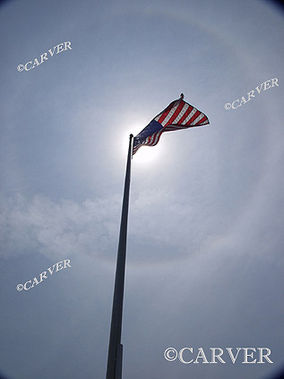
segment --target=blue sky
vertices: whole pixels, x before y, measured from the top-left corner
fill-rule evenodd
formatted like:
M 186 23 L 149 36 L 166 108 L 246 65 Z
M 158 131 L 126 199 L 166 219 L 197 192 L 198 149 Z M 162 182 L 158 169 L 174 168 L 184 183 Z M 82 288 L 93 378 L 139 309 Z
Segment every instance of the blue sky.
M 45 3 L 29 0 L 24 2 L 6 1 L 0 7 L 1 71 L 0 75 L 1 159 L 0 215 L 1 261 L 0 321 L 1 337 L 0 372 L 9 379 L 58 378 L 101 378 L 105 377 L 115 265 L 126 155 L 129 133 L 138 134 L 152 118 L 183 92 L 186 100 L 208 115 L 210 126 L 164 134 L 157 146 L 141 148 L 133 159 L 130 207 L 123 333 L 124 354 L 123 375 L 125 379 L 159 378 L 267 379 L 283 366 L 283 301 L 281 297 L 283 285 L 283 60 L 283 11 L 272 2 L 256 1 L 118 1 L 50 1 Z M 272 351 L 273 365 L 185 365 L 164 360 L 163 353 L 168 346 L 183 347 L 268 346 Z M 57 273 L 29 291 L 17 292 L 16 286 L 38 275 L 56 262 L 67 258 L 71 259 L 72 268 Z M 63 41 L 71 41 L 72 49 L 55 55 L 28 72 L 17 72 L 17 66 L 34 59 Z M 261 83 L 277 77 L 280 85 L 264 91 L 236 110 L 225 110 L 224 105 L 244 96 Z

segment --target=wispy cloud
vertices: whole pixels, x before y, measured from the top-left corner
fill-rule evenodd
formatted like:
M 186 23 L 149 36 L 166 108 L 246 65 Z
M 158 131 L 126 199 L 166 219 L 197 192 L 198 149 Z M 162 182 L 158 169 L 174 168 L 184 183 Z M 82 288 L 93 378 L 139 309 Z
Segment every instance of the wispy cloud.
M 17 198 L 11 198 L 2 205 L 2 214 L 0 219 L 1 229 L 1 255 L 6 256 L 14 254 L 20 254 L 33 251 L 37 251 L 49 257 L 69 256 L 75 254 L 81 253 L 90 254 L 98 254 L 107 250 L 117 231 L 116 217 L 118 213 L 119 202 L 116 198 L 92 201 L 87 200 L 79 204 L 73 201 L 63 200 L 57 203 L 52 201 L 45 197 L 37 196 L 29 200 L 18 194 Z
M 117 246 L 120 219 L 121 203 L 121 196 L 116 195 L 92 200 L 88 199 L 80 203 L 68 200 L 53 201 L 46 197 L 38 195 L 30 199 L 19 194 L 8 199 L 0 199 L 2 213 L 0 217 L 1 239 L 1 257 L 33 252 L 37 252 L 52 258 L 64 257 L 79 254 L 102 256 L 106 259 L 113 257 Z M 201 213 L 201 205 L 194 206 L 194 201 L 189 201 L 183 197 L 177 197 L 175 193 L 162 190 L 149 190 L 132 197 L 130 205 L 129 224 L 129 242 L 131 247 L 136 249 L 131 259 L 148 259 L 155 260 L 160 259 L 162 254 L 164 260 L 181 258 L 200 251 L 200 246 L 208 237 L 215 238 L 221 233 L 224 226 L 216 223 L 216 216 L 210 207 L 206 207 Z

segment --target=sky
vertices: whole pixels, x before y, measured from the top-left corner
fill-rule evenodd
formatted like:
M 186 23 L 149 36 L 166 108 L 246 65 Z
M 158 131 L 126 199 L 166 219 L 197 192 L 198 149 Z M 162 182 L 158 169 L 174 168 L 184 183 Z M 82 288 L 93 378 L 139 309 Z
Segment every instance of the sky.
M 137 134 L 161 111 L 183 91 L 186 100 L 207 115 L 211 125 L 163 134 L 156 147 L 142 147 L 133 158 L 130 199 L 122 342 L 124 347 L 123 379 L 240 379 L 272 379 L 283 367 L 283 230 L 283 117 L 283 59 L 284 17 L 283 8 L 271 1 L 182 1 L 131 1 L 51 0 L 47 2 L 10 0 L 0 3 L 0 35 L 1 57 L 0 88 L 0 209 L 0 282 L 0 375 L 7 379 L 78 379 L 105 378 L 115 267 L 128 140 L 129 133 Z M 167 347 L 203 349 L 207 351 L 212 347 L 267 347 L 271 349 L 272 364 L 185 364 L 167 361 L 163 354 Z M 32 279 L 63 259 L 70 259 L 71 266 L 59 271 L 28 291 L 17 291 L 17 285 Z M 17 67 L 43 55 L 48 52 L 48 60 L 28 71 L 18 71 Z M 256 96 L 236 109 L 224 109 L 226 104 L 245 97 L 252 89 Z M 65 41 L 70 41 L 72 48 L 50 56 L 48 50 Z M 278 84 L 258 94 L 255 88 L 271 78 L 278 78 Z

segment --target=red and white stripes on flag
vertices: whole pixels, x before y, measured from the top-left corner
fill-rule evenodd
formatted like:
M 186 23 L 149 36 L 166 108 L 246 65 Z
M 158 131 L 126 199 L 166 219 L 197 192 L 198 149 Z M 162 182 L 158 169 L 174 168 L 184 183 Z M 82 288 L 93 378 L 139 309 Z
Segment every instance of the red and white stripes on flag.
M 134 139 L 133 150 L 134 155 L 141 146 L 155 146 L 159 141 L 161 134 L 168 131 L 172 131 L 182 129 L 186 129 L 190 127 L 195 127 L 209 124 L 209 121 L 206 115 L 182 99 L 185 97 L 181 93 L 181 97 L 171 103 L 148 124 Z

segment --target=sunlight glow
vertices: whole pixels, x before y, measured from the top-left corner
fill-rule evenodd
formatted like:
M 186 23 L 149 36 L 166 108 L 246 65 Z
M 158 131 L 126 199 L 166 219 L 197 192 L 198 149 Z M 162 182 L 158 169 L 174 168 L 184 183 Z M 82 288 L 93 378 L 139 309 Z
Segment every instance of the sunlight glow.
M 151 163 L 152 164 L 156 159 L 160 158 L 163 150 L 160 144 L 156 144 L 158 145 L 152 147 L 148 146 L 143 146 L 138 150 L 133 158 L 133 164 L 145 165 L 146 164 Z M 128 150 L 129 136 L 131 132 L 134 136 L 138 134 L 145 126 L 145 122 L 137 122 L 133 123 L 132 122 L 132 126 L 131 131 L 129 131 L 123 134 L 121 144 L 121 151 L 125 154 L 126 154 Z
M 142 146 L 136 153 L 133 158 L 134 165 L 135 164 L 143 165 L 146 164 L 151 163 L 151 164 L 158 159 L 161 158 L 162 152 L 161 144 L 159 144 L 155 146 Z

